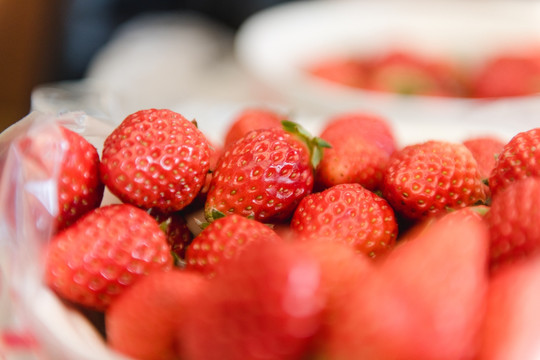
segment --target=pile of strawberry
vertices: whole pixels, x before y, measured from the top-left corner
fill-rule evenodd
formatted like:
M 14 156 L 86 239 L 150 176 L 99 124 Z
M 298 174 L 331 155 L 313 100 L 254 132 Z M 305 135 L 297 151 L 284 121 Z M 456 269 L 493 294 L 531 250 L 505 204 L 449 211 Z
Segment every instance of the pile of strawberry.
M 319 78 L 333 83 L 366 90 L 388 92 L 407 95 L 419 95 L 476 98 L 499 98 L 530 95 L 540 92 L 540 53 L 536 44 L 531 44 L 526 51 L 505 49 L 478 60 L 478 64 L 472 65 L 446 56 L 441 58 L 431 56 L 409 49 L 391 49 L 380 54 L 373 54 L 361 57 L 336 57 L 329 59 L 317 60 L 307 68 L 307 72 Z
M 221 144 L 212 144 L 193 122 L 170 110 L 149 109 L 130 114 L 105 140 L 102 155 L 80 136 L 64 128 L 67 147 L 58 186 L 59 211 L 56 232 L 47 249 L 45 281 L 68 305 L 96 311 L 104 315 L 104 336 L 112 349 L 137 359 L 336 359 L 523 359 L 539 352 L 537 336 L 540 330 L 540 205 L 540 128 L 517 134 L 508 143 L 492 137 L 464 139 L 463 144 L 436 140 L 399 146 L 388 121 L 373 114 L 344 113 L 328 119 L 318 137 L 271 109 L 247 109 L 235 118 Z M 198 209 L 205 213 L 198 232 L 187 227 L 185 217 Z M 118 204 L 100 205 L 105 187 L 118 197 Z

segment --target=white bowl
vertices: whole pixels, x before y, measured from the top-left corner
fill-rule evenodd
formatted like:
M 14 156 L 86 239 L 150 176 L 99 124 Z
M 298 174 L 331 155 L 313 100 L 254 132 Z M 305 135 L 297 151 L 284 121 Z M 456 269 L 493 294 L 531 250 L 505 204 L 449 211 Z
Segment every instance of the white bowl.
M 407 96 L 356 89 L 328 83 L 306 73 L 303 68 L 317 60 L 332 57 L 379 53 L 398 47 L 430 55 L 454 58 L 473 66 L 486 57 L 503 49 L 515 49 L 535 43 L 540 43 L 540 1 L 468 1 L 464 0 L 444 1 L 316 1 L 295 2 L 277 6 L 256 14 L 245 22 L 237 34 L 235 48 L 237 57 L 246 70 L 268 87 L 291 103 L 318 112 L 332 113 L 352 109 L 364 109 L 384 115 L 396 122 L 416 120 L 430 122 L 467 121 L 479 111 L 493 112 L 490 107 L 502 108 L 529 109 L 536 113 L 540 97 L 532 96 L 493 101 L 457 98 L 441 98 L 426 96 Z M 515 121 L 515 116 L 509 111 L 507 121 Z

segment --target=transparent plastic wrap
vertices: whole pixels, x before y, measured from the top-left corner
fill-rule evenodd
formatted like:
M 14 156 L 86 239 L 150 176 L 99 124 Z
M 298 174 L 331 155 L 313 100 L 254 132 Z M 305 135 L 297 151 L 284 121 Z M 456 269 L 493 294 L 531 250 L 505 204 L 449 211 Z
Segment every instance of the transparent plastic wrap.
M 0 232 L 2 236 L 0 256 L 1 286 L 0 291 L 0 327 L 2 331 L 2 340 L 0 344 L 0 354 L 10 359 L 122 359 L 107 348 L 101 336 L 84 315 L 66 305 L 42 283 L 44 249 L 53 232 L 54 217 L 58 210 L 57 191 L 57 181 L 62 157 L 66 148 L 59 124 L 83 135 L 100 151 L 103 141 L 112 128 L 110 123 L 90 116 L 82 112 L 68 112 L 56 115 L 34 111 L 3 132 L 0 141 Z M 106 193 L 103 202 L 114 202 L 114 197 Z

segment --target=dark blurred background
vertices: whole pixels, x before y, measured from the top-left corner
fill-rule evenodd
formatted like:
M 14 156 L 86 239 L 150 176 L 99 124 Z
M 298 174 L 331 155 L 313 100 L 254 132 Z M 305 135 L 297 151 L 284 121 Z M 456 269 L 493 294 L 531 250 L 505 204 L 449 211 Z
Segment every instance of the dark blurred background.
M 30 96 L 33 88 L 38 84 L 66 80 L 75 80 L 84 77 L 87 66 L 96 52 L 105 45 L 117 27 L 136 16 L 145 12 L 166 11 L 182 11 L 186 10 L 198 12 L 233 30 L 237 30 L 244 20 L 254 13 L 287 0 L 4 0 L 0 2 L 0 78 L 2 82 L 0 86 L 0 131 L 26 115 L 30 109 Z

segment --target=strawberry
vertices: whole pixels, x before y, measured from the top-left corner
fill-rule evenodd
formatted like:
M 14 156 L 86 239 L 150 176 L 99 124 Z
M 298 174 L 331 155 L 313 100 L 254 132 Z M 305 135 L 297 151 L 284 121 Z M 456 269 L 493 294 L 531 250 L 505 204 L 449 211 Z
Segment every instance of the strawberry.
M 529 53 L 498 54 L 488 59 L 481 65 L 476 74 L 474 74 L 471 86 L 472 88 L 472 96 L 480 98 L 494 98 L 531 95 L 540 91 L 540 58 L 538 51 Z
M 149 209 L 147 212 L 157 221 L 161 229 L 165 234 L 172 253 L 175 259 L 175 263 L 180 266 L 182 265 L 185 259 L 186 250 L 188 246 L 193 240 L 193 236 L 188 227 L 183 213 L 179 211 L 178 212 L 166 213 L 161 212 L 155 209 Z
M 477 163 L 472 154 L 463 144 L 433 140 L 427 142 L 409 145 L 394 153 L 391 157 L 385 173 L 382 188 L 383 196 L 397 212 L 406 218 L 416 220 L 443 213 L 450 209 L 456 209 L 487 201 L 487 187 L 483 184 Z
M 491 172 L 495 165 L 498 156 L 502 150 L 505 144 L 502 140 L 494 136 L 479 136 L 477 137 L 470 137 L 463 141 L 463 144 L 470 150 L 478 164 L 482 179 L 488 179 Z
M 235 214 L 221 217 L 217 215 L 212 216 L 215 220 L 207 225 L 194 239 L 192 243 L 188 248 L 186 254 L 186 268 L 191 270 L 198 271 L 212 278 L 223 265 L 223 263 L 229 261 L 237 256 L 246 246 L 252 242 L 263 241 L 279 241 L 280 237 L 268 226 L 254 220 Z
M 285 119 L 285 117 L 276 111 L 269 109 L 257 107 L 246 108 L 235 116 L 225 134 L 224 147 L 228 146 L 238 139 L 242 137 L 252 130 L 270 128 L 277 128 L 281 127 L 281 121 Z
M 362 253 L 372 258 L 378 257 L 390 250 L 394 246 L 397 236 L 398 229 L 393 210 L 384 199 L 357 184 L 340 184 L 327 189 L 319 193 L 314 193 L 303 198 L 293 215 L 291 222 L 291 228 L 304 240 L 326 240 L 342 242 L 352 246 L 357 252 Z
M 519 261 L 530 257 L 540 251 L 540 229 L 538 225 L 540 221 L 540 209 L 538 205 L 538 199 L 540 199 L 540 178 L 530 177 L 512 183 L 506 188 L 498 192 L 493 196 L 490 210 L 486 215 L 486 220 L 490 228 L 491 243 L 490 256 L 490 263 L 493 270 L 504 264 Z
M 355 88 L 361 88 L 365 87 L 368 75 L 366 67 L 360 59 L 343 59 L 337 58 L 335 59 L 330 59 L 316 63 L 308 68 L 308 73 L 316 77 L 336 84 L 349 86 Z
M 130 357 L 143 360 L 158 360 L 177 359 L 177 341 L 178 333 L 182 328 L 184 318 L 189 311 L 196 311 L 196 304 L 198 300 L 205 292 L 207 284 L 204 278 L 200 274 L 179 270 L 157 271 L 150 274 L 139 281 L 129 288 L 109 306 L 105 314 L 107 343 L 112 349 Z
M 105 140 L 100 169 L 102 179 L 111 192 L 124 202 L 146 209 L 157 208 L 164 212 L 181 210 L 193 201 L 203 186 L 209 167 L 210 154 L 208 141 L 195 125 L 179 114 L 169 110 L 148 109 L 136 112 L 128 116 Z
M 324 304 L 324 292 L 320 286 L 321 270 L 318 262 L 314 256 L 299 250 L 288 242 L 263 242 L 252 242 L 237 258 L 229 262 L 225 271 L 211 280 L 211 285 L 206 295 L 198 301 L 198 311 L 192 311 L 187 319 L 182 345 L 183 351 L 181 358 L 193 360 L 264 359 L 288 360 L 299 359 L 308 352 L 314 338 L 320 328 L 322 312 Z
M 327 331 L 325 359 L 457 359 L 472 358 L 477 347 L 488 283 L 487 269 L 488 235 L 487 227 L 479 214 L 462 209 L 422 225 L 422 231 L 414 231 L 415 237 L 408 237 L 377 265 L 378 270 L 365 277 L 362 282 L 350 295 L 348 301 L 335 316 L 335 326 Z
M 376 189 L 382 180 L 382 175 L 389 157 L 396 148 L 396 142 L 389 124 L 385 119 L 374 115 L 358 112 L 353 112 L 336 115 L 329 120 L 319 136 L 330 144 L 332 148 L 326 149 L 317 170 L 316 180 L 323 188 L 345 183 L 358 183 L 371 190 Z
M 503 269 L 493 276 L 490 283 L 487 298 L 486 314 L 482 329 L 482 340 L 479 353 L 475 358 L 479 360 L 528 359 L 536 359 L 540 353 L 538 338 L 540 330 L 540 309 L 538 305 L 538 295 L 540 291 L 540 258 L 536 256 L 531 260 Z
M 55 218 L 54 230 L 59 231 L 73 223 L 84 214 L 100 205 L 104 192 L 104 185 L 101 181 L 99 173 L 99 155 L 95 147 L 79 134 L 62 126 L 58 125 L 59 133 L 58 145 L 62 152 L 58 173 L 57 185 L 58 197 L 58 212 Z M 20 151 L 24 152 L 26 156 L 31 156 L 37 161 L 49 161 L 43 158 L 45 142 L 51 142 L 50 137 L 42 138 L 41 133 L 33 136 L 24 137 L 20 142 Z
M 407 95 L 453 96 L 462 96 L 464 92 L 461 76 L 455 66 L 449 62 L 444 61 L 432 58 L 408 51 L 398 50 L 393 50 L 380 56 L 370 59 L 369 68 L 369 78 L 366 85 L 367 89 L 371 90 L 397 93 Z
M 534 128 L 527 131 L 521 132 L 517 134 L 506 144 L 498 157 L 493 170 L 489 178 L 489 186 L 493 195 L 506 186 L 512 182 L 530 176 L 540 176 L 540 128 Z
M 105 310 L 115 298 L 127 288 L 152 271 L 170 269 L 173 263 L 165 235 L 155 220 L 144 211 L 128 204 L 115 204 L 97 208 L 87 213 L 74 224 L 57 234 L 48 245 L 45 269 L 45 277 L 47 285 L 64 299 L 83 306 L 101 311 Z
M 322 140 L 312 137 L 296 123 L 284 121 L 284 127 L 290 131 L 279 128 L 253 130 L 230 146 L 226 148 L 215 170 L 205 205 L 205 214 L 211 222 L 213 209 L 228 215 L 234 213 L 247 217 L 251 216 L 256 220 L 264 222 L 280 222 L 288 219 L 301 199 L 312 191 L 314 180 L 314 168 L 320 159 L 322 146 L 327 146 Z

